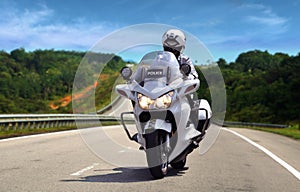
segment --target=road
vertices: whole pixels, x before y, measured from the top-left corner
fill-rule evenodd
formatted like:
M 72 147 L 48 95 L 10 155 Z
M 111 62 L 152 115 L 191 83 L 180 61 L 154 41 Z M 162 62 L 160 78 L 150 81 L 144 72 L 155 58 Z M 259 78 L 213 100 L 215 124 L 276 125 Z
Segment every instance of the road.
M 118 99 L 116 103 L 108 110 L 104 112 L 105 115 L 114 116 L 120 117 L 120 114 L 125 111 L 131 111 L 133 110 L 131 102 L 129 99 L 125 99 L 124 97 L 120 97 L 122 98 Z
M 200 155 L 198 151 L 194 151 L 189 157 L 185 169 L 181 171 L 177 171 L 171 168 L 167 176 L 160 180 L 153 180 L 147 168 L 135 169 L 125 166 L 119 166 L 106 162 L 93 153 L 82 138 L 80 132 L 76 130 L 51 134 L 40 135 L 0 141 L 0 192 L 49 191 L 106 191 L 130 192 L 139 191 L 181 191 L 245 191 L 300 192 L 300 180 L 262 151 L 226 129 L 222 129 L 215 143 L 206 154 Z M 282 136 L 243 129 L 230 129 L 244 135 L 267 148 L 297 170 L 300 170 L 300 142 Z M 128 140 L 123 130 L 118 126 L 106 127 L 105 132 L 114 140 L 124 146 L 128 145 L 133 149 L 137 149 L 138 145 Z M 105 140 L 100 139 L 98 145 L 108 151 L 110 147 Z M 116 154 L 118 159 L 127 158 L 126 150 Z M 99 128 L 86 132 L 94 135 L 96 130 L 103 129 Z M 138 157 L 131 154 L 130 158 L 134 159 Z M 139 155 L 144 152 L 136 150 Z

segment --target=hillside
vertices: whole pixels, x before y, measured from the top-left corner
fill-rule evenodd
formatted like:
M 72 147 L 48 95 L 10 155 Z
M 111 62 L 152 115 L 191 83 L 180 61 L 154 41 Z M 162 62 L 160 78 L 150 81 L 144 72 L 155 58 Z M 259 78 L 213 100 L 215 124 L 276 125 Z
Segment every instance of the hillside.
M 296 56 L 292 56 L 282 53 L 271 54 L 266 51 L 253 50 L 239 55 L 235 62 L 228 63 L 222 58 L 217 61 L 223 75 L 226 86 L 227 98 L 226 120 L 237 121 L 271 123 L 286 123 L 299 124 L 300 120 L 300 104 L 298 100 L 300 97 L 300 53 Z M 76 71 L 86 52 L 45 50 L 38 50 L 31 52 L 27 52 L 23 49 L 17 49 L 8 53 L 4 51 L 0 51 L 0 113 L 72 113 L 72 95 L 73 83 Z M 90 53 L 89 58 L 86 62 L 85 68 L 78 73 L 84 77 L 80 82 L 81 90 L 73 95 L 74 99 L 85 100 L 89 94 L 93 94 L 95 89 L 95 102 L 97 109 L 109 104 L 111 100 L 112 86 L 119 74 L 119 70 L 127 64 L 120 57 L 107 54 Z M 198 92 L 198 96 L 210 100 L 210 93 L 204 78 L 199 68 L 196 68 L 200 75 L 201 87 Z M 95 76 L 99 75 L 99 65 L 108 58 L 112 58 L 102 71 L 101 76 L 94 82 Z
M 219 59 L 217 62 L 222 72 L 226 87 L 227 101 L 226 116 L 226 120 L 233 121 L 255 122 L 270 123 L 297 124 L 299 125 L 300 121 L 300 105 L 299 101 L 300 95 L 300 53 L 296 56 L 292 56 L 282 53 L 271 54 L 266 51 L 253 50 L 239 55 L 235 62 L 228 63 L 223 59 Z M 202 93 L 199 92 L 199 96 L 210 99 L 208 89 L 202 74 L 200 76 L 202 83 L 201 87 L 207 90 Z M 199 68 L 197 72 L 201 73 Z
M 72 113 L 72 91 L 74 78 L 78 67 L 83 58 L 86 53 L 84 52 L 45 50 L 38 50 L 31 52 L 26 52 L 23 48 L 14 50 L 9 53 L 2 51 L 0 53 L 0 113 Z M 99 66 L 103 66 L 102 62 L 112 58 L 103 70 L 102 74 L 97 81 L 90 82 L 86 74 L 81 74 L 84 78 L 82 82 L 86 89 L 74 96 L 77 100 L 84 98 L 96 89 L 96 107 L 100 108 L 108 104 L 111 96 L 109 91 L 115 79 L 118 75 L 118 71 L 126 64 L 121 58 L 110 54 L 100 54 L 98 53 L 89 58 L 94 59 L 93 64 L 85 65 L 84 73 L 90 74 L 92 76 L 99 75 L 97 72 Z

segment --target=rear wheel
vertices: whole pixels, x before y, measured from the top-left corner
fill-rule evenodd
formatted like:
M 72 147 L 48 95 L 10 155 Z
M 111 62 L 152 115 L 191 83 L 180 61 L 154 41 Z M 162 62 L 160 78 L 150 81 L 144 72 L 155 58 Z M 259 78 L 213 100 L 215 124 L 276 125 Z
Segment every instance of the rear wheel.
M 155 131 L 151 133 L 150 133 L 145 136 L 146 144 L 146 153 L 148 165 L 151 175 L 156 179 L 160 179 L 164 177 L 167 173 L 168 169 L 168 153 L 166 141 L 166 135 L 167 133 L 163 131 Z

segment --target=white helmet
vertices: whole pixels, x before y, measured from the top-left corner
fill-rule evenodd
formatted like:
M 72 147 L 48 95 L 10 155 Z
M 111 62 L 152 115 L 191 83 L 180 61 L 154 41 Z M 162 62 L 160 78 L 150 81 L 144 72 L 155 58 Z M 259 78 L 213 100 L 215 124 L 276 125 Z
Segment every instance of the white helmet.
M 165 49 L 166 48 L 170 48 L 174 50 L 178 51 L 182 54 L 185 48 L 186 38 L 183 32 L 177 29 L 171 29 L 167 31 L 166 31 L 162 37 L 162 43 Z

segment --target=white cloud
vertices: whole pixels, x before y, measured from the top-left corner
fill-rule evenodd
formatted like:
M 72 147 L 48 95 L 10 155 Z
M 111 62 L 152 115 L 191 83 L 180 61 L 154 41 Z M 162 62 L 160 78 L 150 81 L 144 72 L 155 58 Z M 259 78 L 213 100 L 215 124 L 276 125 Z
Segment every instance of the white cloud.
M 272 9 L 273 8 L 260 4 L 246 4 L 241 7 L 246 8 L 247 8 L 253 11 L 254 9 L 254 16 L 252 12 L 251 14 L 253 15 L 248 15 L 246 18 L 247 21 L 252 23 L 256 23 L 260 24 L 265 25 L 268 27 L 277 27 L 286 29 L 284 30 L 280 30 L 280 32 L 284 32 L 287 29 L 286 26 L 289 20 L 288 18 L 278 16 Z
M 277 25 L 281 26 L 285 24 L 288 20 L 284 18 L 276 16 L 268 16 L 264 17 L 254 16 L 249 16 L 247 17 L 249 21 L 257 22 L 261 24 L 265 24 L 271 26 L 279 26 Z
M 16 48 L 23 47 L 26 49 L 48 49 L 52 48 L 57 49 L 87 49 L 93 45 L 97 40 L 115 29 L 115 27 L 104 22 L 102 23 L 93 23 L 85 22 L 83 18 L 73 21 L 72 24 L 62 23 L 55 20 L 55 12 L 47 7 L 46 5 L 41 5 L 38 10 L 20 10 L 13 7 L 4 9 L 0 14 L 0 49 L 11 50 Z
M 208 19 L 203 21 L 193 22 L 188 23 L 184 24 L 185 27 L 189 27 L 200 28 L 198 27 L 205 28 L 210 28 L 215 27 L 222 23 L 220 19 L 219 19 L 211 18 L 213 19 Z

